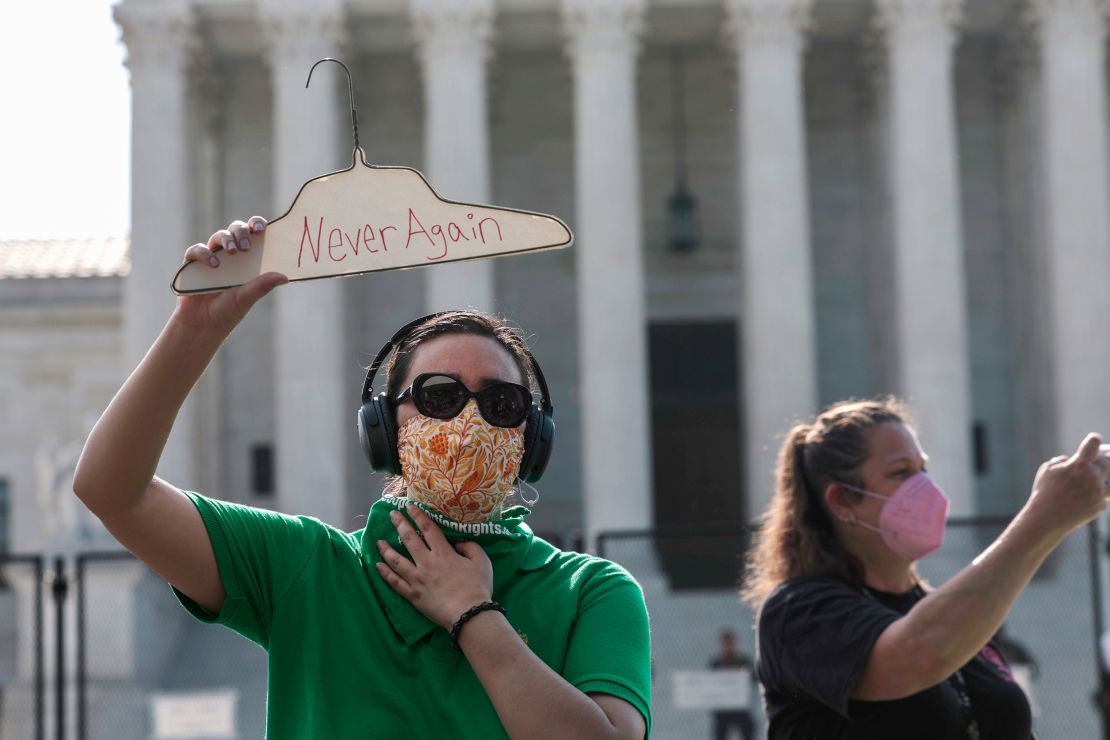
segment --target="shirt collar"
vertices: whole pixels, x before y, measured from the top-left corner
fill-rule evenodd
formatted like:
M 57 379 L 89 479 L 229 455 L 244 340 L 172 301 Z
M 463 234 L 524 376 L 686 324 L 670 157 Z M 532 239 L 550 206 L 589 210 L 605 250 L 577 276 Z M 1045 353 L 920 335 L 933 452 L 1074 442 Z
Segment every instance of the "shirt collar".
M 478 523 L 463 523 L 448 519 L 438 512 L 419 505 L 436 522 L 449 541 L 469 540 L 480 544 L 492 562 L 494 582 L 493 592 L 495 600 L 500 590 L 517 570 L 531 571 L 541 568 L 553 560 L 558 552 L 556 548 L 534 534 L 523 520 L 530 512 L 526 507 L 518 506 L 503 511 L 499 519 Z M 386 616 L 404 644 L 413 645 L 438 627 L 388 585 L 377 571 L 376 565 L 381 559 L 376 540 L 384 540 L 402 555 L 409 556 L 388 516 L 392 510 L 408 517 L 405 507 L 409 502 L 406 498 L 383 497 L 372 505 L 361 539 L 361 557 L 372 589 L 382 604 Z

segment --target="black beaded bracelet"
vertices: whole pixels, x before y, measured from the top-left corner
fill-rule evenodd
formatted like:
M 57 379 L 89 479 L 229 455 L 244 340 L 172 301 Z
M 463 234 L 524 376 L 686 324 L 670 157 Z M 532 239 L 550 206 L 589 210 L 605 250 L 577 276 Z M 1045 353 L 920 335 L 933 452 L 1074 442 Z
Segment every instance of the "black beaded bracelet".
M 497 611 L 504 615 L 506 614 L 506 610 L 501 604 L 491 601 L 487 601 L 474 606 L 461 615 L 451 628 L 450 634 L 452 647 L 457 650 L 461 649 L 459 645 L 459 639 L 462 628 L 471 618 L 484 611 Z

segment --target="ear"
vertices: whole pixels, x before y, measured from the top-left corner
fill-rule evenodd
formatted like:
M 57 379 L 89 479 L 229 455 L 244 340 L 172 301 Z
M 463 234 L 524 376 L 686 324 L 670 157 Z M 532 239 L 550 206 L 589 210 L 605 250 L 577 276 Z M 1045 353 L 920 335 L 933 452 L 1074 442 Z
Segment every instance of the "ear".
M 834 482 L 829 484 L 824 491 L 824 498 L 828 509 L 834 519 L 843 522 L 850 522 L 855 520 L 855 513 L 847 503 L 847 498 L 845 495 L 845 489 L 839 484 Z

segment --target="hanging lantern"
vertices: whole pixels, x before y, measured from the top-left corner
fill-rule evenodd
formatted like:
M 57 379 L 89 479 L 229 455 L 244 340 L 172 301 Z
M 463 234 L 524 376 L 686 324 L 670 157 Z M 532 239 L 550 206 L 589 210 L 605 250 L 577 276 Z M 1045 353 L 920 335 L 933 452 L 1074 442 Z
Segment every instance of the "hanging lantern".
M 671 53 L 671 76 L 673 145 L 675 166 L 675 187 L 668 201 L 668 244 L 671 251 L 678 253 L 689 253 L 699 245 L 700 231 L 696 199 L 690 189 L 687 180 L 685 118 L 683 91 L 683 60 L 680 52 L 676 46 Z

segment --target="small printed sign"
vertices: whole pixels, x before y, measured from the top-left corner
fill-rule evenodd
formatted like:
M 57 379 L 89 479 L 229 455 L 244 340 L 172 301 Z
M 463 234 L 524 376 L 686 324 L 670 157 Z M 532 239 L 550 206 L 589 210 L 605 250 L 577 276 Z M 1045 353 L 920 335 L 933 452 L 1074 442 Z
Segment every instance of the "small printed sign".
M 148 695 L 148 703 L 150 710 L 152 740 L 191 740 L 210 739 L 233 740 L 238 737 L 235 718 L 239 691 L 232 689 L 210 691 L 153 693 Z
M 463 261 L 567 247 L 574 238 L 562 220 L 546 214 L 494 206 L 453 202 L 440 197 L 419 171 L 405 167 L 380 167 L 367 165 L 362 150 L 357 148 L 350 168 L 305 182 L 287 212 L 269 223 L 264 233 L 250 236 L 251 250 L 232 254 L 220 253 L 220 265 L 214 269 L 206 263 L 190 262 L 180 267 L 171 284 L 176 294 L 215 292 L 239 285 L 269 271 L 281 272 L 292 282 Z
M 752 696 L 752 673 L 746 667 L 714 670 L 678 670 L 672 672 L 673 705 L 678 709 L 691 710 L 715 710 L 720 711 L 749 709 Z

